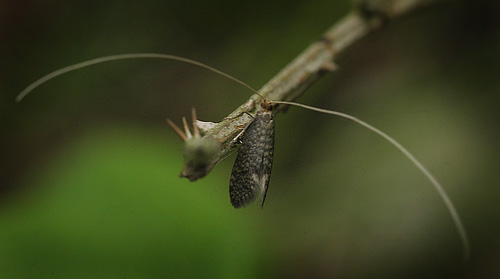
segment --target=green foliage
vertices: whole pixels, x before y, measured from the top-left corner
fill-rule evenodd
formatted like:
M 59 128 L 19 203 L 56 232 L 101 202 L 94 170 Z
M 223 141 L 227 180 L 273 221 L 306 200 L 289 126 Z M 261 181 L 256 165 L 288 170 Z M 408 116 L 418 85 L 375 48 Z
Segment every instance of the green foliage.
M 80 1 L 10 1 L 0 19 L 5 28 L 1 59 L 0 92 L 2 117 L 0 186 L 5 187 L 0 203 L 0 278 L 149 278 L 179 277 L 256 278 L 268 277 L 397 278 L 446 278 L 469 277 L 497 278 L 500 241 L 498 160 L 500 156 L 499 103 L 499 19 L 497 1 L 450 1 L 392 23 L 356 45 L 338 61 L 341 70 L 335 75 L 326 75 L 303 96 L 299 102 L 350 113 L 386 131 L 413 152 L 441 180 L 455 203 L 471 236 L 471 261 L 461 262 L 460 243 L 448 213 L 426 180 L 393 148 L 373 134 L 344 120 L 295 108 L 277 117 L 274 168 L 265 208 L 232 209 L 227 192 L 233 156 L 220 163 L 208 176 L 194 183 L 178 177 L 183 165 L 181 143 L 163 121 L 189 115 L 191 107 L 197 107 L 200 120 L 219 121 L 252 94 L 242 87 L 212 73 L 182 63 L 150 60 L 122 61 L 83 69 L 45 84 L 16 105 L 14 98 L 27 84 L 60 67 L 104 55 L 134 52 L 159 52 L 181 55 L 215 66 L 258 88 L 350 10 L 351 1 L 320 1 L 235 2 L 179 1 L 110 1 L 102 2 Z M 120 127 L 91 128 L 104 123 L 120 123 Z
M 119 278 L 126 277 L 151 278 L 253 278 L 255 275 L 250 267 L 256 262 L 255 239 L 248 236 L 251 232 L 246 225 L 249 217 L 231 216 L 232 208 L 225 193 L 212 198 L 207 193 L 216 191 L 215 187 L 227 189 L 226 176 L 216 177 L 216 184 L 210 189 L 203 189 L 178 177 L 179 165 L 179 151 L 165 140 L 165 135 L 143 129 L 106 127 L 106 130 L 89 131 L 76 142 L 68 146 L 47 166 L 43 166 L 25 182 L 35 189 L 29 196 L 24 195 L 16 198 L 4 205 L 0 217 L 0 278 L 94 278 L 98 277 Z

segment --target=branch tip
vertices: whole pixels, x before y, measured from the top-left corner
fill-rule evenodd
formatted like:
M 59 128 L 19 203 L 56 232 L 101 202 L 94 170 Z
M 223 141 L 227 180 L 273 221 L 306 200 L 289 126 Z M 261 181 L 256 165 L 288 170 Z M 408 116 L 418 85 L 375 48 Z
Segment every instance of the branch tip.
M 196 138 L 200 138 L 200 134 L 199 129 L 197 125 L 197 114 L 195 109 L 193 106 L 192 111 L 192 121 L 194 137 Z
M 168 124 L 181 139 L 182 141 L 186 142 L 188 138 L 187 137 L 181 129 L 172 121 L 168 118 L 166 120 Z
M 182 117 L 182 120 L 185 132 L 188 139 L 191 139 L 192 138 L 192 134 L 191 133 L 185 117 Z

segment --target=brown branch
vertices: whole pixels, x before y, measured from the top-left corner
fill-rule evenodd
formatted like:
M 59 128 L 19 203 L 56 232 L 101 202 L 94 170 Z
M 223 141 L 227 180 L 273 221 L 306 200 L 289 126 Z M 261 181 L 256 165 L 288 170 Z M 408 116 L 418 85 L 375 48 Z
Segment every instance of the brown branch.
M 187 141 L 184 149 L 185 166 L 180 176 L 185 177 L 193 181 L 206 175 L 220 159 L 225 157 L 233 146 L 238 136 L 244 127 L 249 124 L 252 119 L 243 112 L 255 112 L 256 105 L 263 101 L 260 95 L 272 101 L 293 101 L 299 97 L 326 72 L 332 72 L 336 70 L 335 63 L 336 58 L 356 42 L 386 23 L 416 10 L 421 7 L 439 1 L 433 0 L 356 0 L 357 5 L 354 10 L 325 32 L 322 38 L 312 44 L 307 48 L 259 90 L 259 95 L 253 94 L 250 99 L 235 110 L 219 123 L 209 123 L 197 121 L 198 126 L 205 133 L 203 137 L 196 139 L 196 143 L 192 144 Z M 208 159 L 200 161 L 200 157 Z M 220 148 L 213 148 L 216 144 Z M 280 111 L 283 107 L 274 110 Z

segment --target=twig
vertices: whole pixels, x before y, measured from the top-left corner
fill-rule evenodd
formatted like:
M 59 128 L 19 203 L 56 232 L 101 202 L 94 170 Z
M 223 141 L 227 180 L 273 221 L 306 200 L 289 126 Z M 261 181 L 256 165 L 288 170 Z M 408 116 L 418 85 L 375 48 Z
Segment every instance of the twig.
M 193 151 L 185 149 L 185 166 L 181 173 L 181 177 L 186 177 L 192 181 L 205 176 L 220 159 L 226 157 L 243 128 L 251 122 L 251 117 L 245 115 L 244 112 L 251 112 L 262 100 L 261 96 L 272 101 L 293 101 L 299 97 L 326 72 L 332 72 L 336 70 L 335 61 L 337 57 L 356 42 L 386 23 L 414 11 L 419 8 L 440 1 L 432 0 L 358 0 L 354 10 L 325 32 L 322 38 L 312 44 L 307 48 L 288 65 L 259 90 L 259 95 L 255 94 L 244 104 L 240 106 L 230 114 L 222 122 L 202 125 L 198 125 L 204 133 L 203 140 L 220 143 L 220 148 L 215 156 L 200 169 L 199 161 L 197 167 L 192 167 L 192 163 L 187 159 L 193 156 L 186 154 Z M 283 106 L 276 109 L 276 111 L 283 110 Z

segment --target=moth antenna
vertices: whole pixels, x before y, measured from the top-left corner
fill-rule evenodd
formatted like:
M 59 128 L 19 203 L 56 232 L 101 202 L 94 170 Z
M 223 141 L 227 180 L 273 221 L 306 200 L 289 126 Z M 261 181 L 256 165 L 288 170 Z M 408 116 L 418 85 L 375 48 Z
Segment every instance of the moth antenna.
M 263 101 L 267 101 L 267 99 L 257 92 L 253 92 L 260 97 L 260 99 L 261 97 Z
M 380 130 L 361 120 L 353 116 L 343 113 L 313 107 L 297 103 L 282 101 L 272 101 L 273 103 L 291 105 L 296 106 L 315 111 L 338 116 L 351 120 L 374 132 L 388 141 L 404 154 L 429 180 L 438 193 L 448 209 L 462 241 L 464 253 L 464 258 L 467 259 L 470 253 L 469 242 L 466 231 L 460 218 L 458 213 L 443 187 L 431 173 L 405 148 L 397 141 Z M 227 78 L 240 84 L 253 92 L 264 100 L 267 100 L 253 88 L 244 82 L 228 74 L 217 69 L 197 61 L 174 55 L 154 53 L 131 53 L 127 54 L 112 55 L 96 58 L 61 68 L 46 75 L 32 83 L 17 95 L 16 102 L 20 102 L 28 94 L 36 88 L 46 82 L 54 78 L 69 72 L 86 67 L 97 64 L 111 61 L 128 59 L 151 58 L 173 60 L 191 64 L 211 71 Z M 169 119 L 166 120 L 169 125 L 183 141 L 192 138 L 185 118 L 183 118 L 184 127 L 186 134 L 184 134 L 178 126 Z M 194 123 L 195 137 L 199 131 Z
M 181 139 L 182 141 L 186 142 L 188 139 L 186 135 L 184 133 L 174 122 L 167 118 L 166 120 L 168 124 Z
M 194 137 L 196 138 L 200 138 L 200 133 L 196 121 L 197 123 L 197 114 L 195 109 L 193 106 L 192 111 L 192 121 Z
M 242 85 L 258 95 L 257 90 L 256 90 L 246 83 L 224 72 L 200 62 L 186 58 L 174 55 L 154 53 L 130 53 L 128 54 L 123 54 L 106 56 L 92 59 L 64 67 L 50 73 L 35 81 L 18 94 L 15 100 L 19 102 L 29 93 L 42 84 L 56 77 L 72 71 L 93 65 L 106 62 L 118 60 L 131 59 L 148 58 L 163 59 L 179 61 L 201 67 L 225 77 Z
M 404 147 L 397 141 L 377 128 L 353 116 L 343 113 L 314 107 L 298 103 L 283 101 L 273 101 L 273 103 L 291 105 L 296 106 L 315 111 L 328 114 L 339 116 L 353 121 L 376 133 L 398 149 L 401 152 L 417 167 L 432 184 L 447 208 L 455 225 L 460 237 L 462 243 L 464 259 L 468 259 L 470 254 L 469 241 L 466 230 L 454 205 L 445 190 L 436 178 L 424 167 L 422 163 Z
M 182 117 L 182 120 L 185 132 L 188 139 L 191 139 L 192 138 L 192 134 L 191 133 L 185 117 Z

